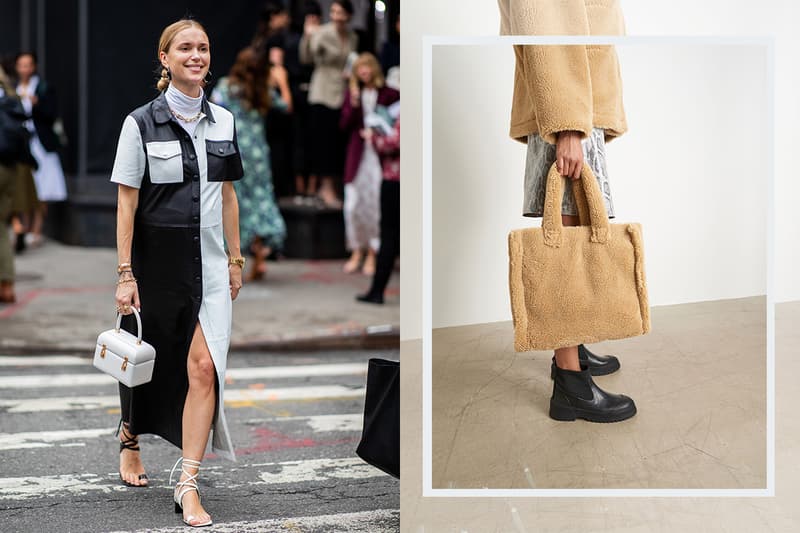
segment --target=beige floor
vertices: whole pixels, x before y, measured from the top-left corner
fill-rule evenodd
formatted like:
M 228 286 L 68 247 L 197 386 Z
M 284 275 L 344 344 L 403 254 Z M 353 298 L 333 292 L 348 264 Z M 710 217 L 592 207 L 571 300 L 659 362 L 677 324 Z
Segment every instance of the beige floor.
M 652 333 L 642 337 L 593 345 L 597 353 L 614 353 L 621 359 L 621 371 L 595 380 L 606 391 L 627 393 L 636 401 L 638 414 L 624 423 L 555 422 L 546 415 L 553 386 L 549 376 L 551 352 L 513 352 L 513 329 L 510 322 L 439 329 L 433 331 L 432 420 L 433 488 L 765 488 L 766 482 L 766 345 L 764 297 L 657 307 L 652 309 Z
M 762 498 L 478 498 L 422 497 L 422 366 L 421 362 L 422 344 L 418 339 L 401 343 L 402 422 L 401 473 L 401 531 L 412 533 L 458 533 L 495 532 L 528 533 L 583 532 L 667 533 L 706 532 L 711 533 L 764 532 L 786 533 L 800 530 L 800 506 L 796 503 L 800 490 L 800 419 L 797 415 L 796 398 L 800 397 L 800 355 L 797 347 L 800 343 L 800 301 L 778 305 L 776 312 L 776 415 L 775 496 Z M 730 365 L 722 355 L 718 366 Z

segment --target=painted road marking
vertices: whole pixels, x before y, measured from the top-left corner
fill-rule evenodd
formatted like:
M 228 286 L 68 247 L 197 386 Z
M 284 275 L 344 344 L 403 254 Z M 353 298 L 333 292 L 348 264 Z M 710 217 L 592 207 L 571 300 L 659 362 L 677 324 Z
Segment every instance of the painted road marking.
M 376 468 L 366 463 L 361 458 L 348 458 L 331 459 L 327 458 L 298 461 L 289 461 L 277 463 L 266 463 L 252 466 L 256 467 L 263 466 L 267 467 L 267 471 L 262 472 L 259 476 L 263 484 L 301 483 L 315 481 L 322 481 L 330 479 L 364 479 L 376 476 Z M 250 482 L 251 486 L 259 482 Z
M 247 486 L 255 488 L 267 485 L 280 485 L 314 481 L 364 479 L 390 476 L 355 457 L 347 457 L 251 464 L 233 468 L 228 467 L 204 468 L 206 476 L 215 478 L 214 486 L 223 491 L 227 488 Z M 94 493 L 126 492 L 130 489 L 119 483 L 117 473 L 101 475 L 87 473 L 85 474 L 68 474 L 45 476 L 32 476 L 0 478 L 0 499 L 23 500 L 35 498 L 74 497 Z M 240 469 L 256 473 L 256 480 L 241 483 L 236 483 L 231 471 Z M 159 481 L 159 486 L 165 482 L 165 478 Z
M 12 433 L 0 433 L 0 451 L 23 449 L 54 447 L 57 443 L 60 446 L 78 446 L 86 444 L 75 441 L 98 438 L 106 438 L 114 434 L 115 427 L 104 428 Z M 327 415 L 277 417 L 266 419 L 255 419 L 247 421 L 248 425 L 283 423 L 289 421 L 305 421 L 313 433 L 338 432 L 361 432 L 363 421 L 363 414 L 333 414 Z
M 225 404 L 235 404 L 270 401 L 322 399 L 322 398 L 348 398 L 363 397 L 365 393 L 365 388 L 351 388 L 339 385 L 254 389 L 234 389 L 225 391 Z M 103 395 L 101 396 L 87 396 L 17 399 L 0 399 L 0 407 L 5 407 L 7 413 L 17 413 L 51 411 L 85 410 L 106 408 L 119 406 L 119 395 Z
M 0 434 L 0 451 L 19 449 L 51 447 L 61 441 L 71 441 L 91 438 L 106 437 L 113 434 L 115 428 L 101 428 L 94 429 L 32 432 L 10 433 Z
M 360 413 L 356 414 L 339 414 L 304 416 L 278 417 L 246 420 L 245 424 L 251 425 L 262 424 L 273 422 L 278 422 L 300 420 L 307 421 L 309 427 L 315 432 L 346 431 L 361 431 L 363 423 L 363 414 Z
M 91 364 L 91 359 L 82 357 L 72 356 L 62 356 L 55 355 L 51 356 L 0 356 L 0 367 L 7 366 L 60 366 L 64 365 L 77 366 L 81 365 L 85 366 Z
M 366 375 L 367 363 L 348 363 L 346 364 L 331 364 L 238 368 L 231 368 L 226 370 L 226 378 L 234 380 L 270 379 L 327 376 L 352 375 Z M 0 376 L 0 389 L 22 389 L 82 386 L 113 385 L 118 382 L 112 377 L 98 371 L 93 373 L 73 374 L 41 375 L 12 375 Z M 82 359 L 82 364 L 87 365 L 91 364 L 90 360 Z
M 334 533 L 373 533 L 396 532 L 400 517 L 400 509 L 382 509 L 370 511 L 312 516 L 291 517 L 251 521 L 243 521 L 224 523 L 214 523 L 213 531 L 221 533 L 282 532 L 293 533 L 309 531 L 322 531 Z M 139 530 L 156 533 L 170 533 L 185 532 L 188 528 L 181 526 L 175 527 Z M 120 531 L 111 533 L 126 533 Z

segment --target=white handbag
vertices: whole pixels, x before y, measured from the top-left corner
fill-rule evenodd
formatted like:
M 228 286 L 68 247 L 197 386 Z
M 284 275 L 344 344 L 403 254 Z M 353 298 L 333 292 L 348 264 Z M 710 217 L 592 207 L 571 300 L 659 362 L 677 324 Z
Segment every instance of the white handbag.
M 93 362 L 94 367 L 110 375 L 126 386 L 134 387 L 151 381 L 156 353 L 154 347 L 142 340 L 142 326 L 139 314 L 135 308 L 131 307 L 135 316 L 138 328 L 138 337 L 120 328 L 122 315 L 118 314 L 115 328 L 101 333 L 98 337 Z

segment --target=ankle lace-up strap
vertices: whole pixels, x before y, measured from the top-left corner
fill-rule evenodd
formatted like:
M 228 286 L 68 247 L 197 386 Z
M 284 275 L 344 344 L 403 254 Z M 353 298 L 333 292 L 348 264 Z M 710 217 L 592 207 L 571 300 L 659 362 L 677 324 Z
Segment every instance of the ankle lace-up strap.
M 140 449 L 138 445 L 138 436 L 130 433 L 129 425 L 121 420 L 120 421 L 115 436 L 119 437 L 121 434 L 123 438 L 120 442 L 120 452 L 124 449 L 135 451 L 139 451 Z
M 182 457 L 180 457 L 171 470 L 169 480 L 170 485 L 172 482 L 172 478 L 176 468 L 181 464 L 181 473 L 186 475 L 187 479 L 183 481 L 178 481 L 176 485 L 176 490 L 178 490 L 175 501 L 180 502 L 186 493 L 193 490 L 199 493 L 199 489 L 196 481 L 199 474 L 199 468 L 202 462 Z M 188 472 L 184 466 L 197 469 L 194 474 Z

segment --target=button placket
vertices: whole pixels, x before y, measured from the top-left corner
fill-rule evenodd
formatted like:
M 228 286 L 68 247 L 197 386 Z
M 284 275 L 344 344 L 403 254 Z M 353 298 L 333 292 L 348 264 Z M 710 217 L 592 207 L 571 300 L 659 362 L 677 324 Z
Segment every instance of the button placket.
M 191 190 L 192 201 L 190 206 L 191 226 L 191 234 L 194 245 L 193 254 L 194 261 L 192 262 L 193 286 L 193 297 L 196 302 L 201 302 L 202 298 L 202 263 L 201 259 L 202 255 L 200 229 L 201 206 L 200 204 L 201 196 L 199 176 L 200 174 L 199 163 L 195 144 L 191 138 L 187 136 L 188 169 L 192 179 L 190 186 Z

